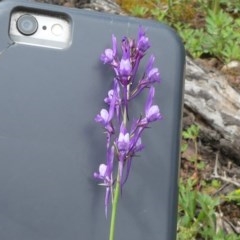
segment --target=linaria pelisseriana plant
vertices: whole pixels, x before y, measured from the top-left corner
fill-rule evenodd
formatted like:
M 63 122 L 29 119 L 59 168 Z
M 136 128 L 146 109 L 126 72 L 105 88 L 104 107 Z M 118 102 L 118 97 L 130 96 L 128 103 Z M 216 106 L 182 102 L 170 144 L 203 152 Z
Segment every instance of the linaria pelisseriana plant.
M 125 37 L 121 40 L 121 54 L 117 53 L 117 38 L 112 34 L 112 48 L 105 49 L 100 58 L 103 63 L 108 65 L 113 69 L 115 76 L 113 80 L 113 87 L 109 91 L 107 97 L 103 100 L 106 104 L 106 108 L 101 109 L 95 120 L 103 127 L 106 134 L 106 162 L 100 164 L 98 172 L 94 172 L 94 177 L 100 181 L 100 185 L 105 186 L 105 213 L 107 218 L 107 213 L 108 205 L 112 202 L 112 207 L 110 227 L 109 240 L 113 240 L 114 238 L 116 215 L 119 197 L 128 178 L 130 171 L 133 158 L 143 149 L 142 139 L 142 135 L 145 129 L 153 122 L 160 120 L 162 117 L 158 106 L 154 104 L 155 89 L 153 85 L 160 82 L 160 77 L 159 70 L 154 65 L 155 58 L 152 54 L 148 61 L 145 71 L 140 79 L 136 78 L 140 62 L 143 58 L 150 47 L 149 39 L 146 34 L 143 28 L 139 27 L 138 37 L 136 40 Z M 142 93 L 142 91 L 148 91 L 148 96 L 146 100 L 145 107 L 143 105 L 143 110 L 144 114 L 140 114 L 131 118 L 128 112 L 129 108 L 129 102 L 134 100 L 135 97 Z M 113 171 L 116 167 L 117 171 Z

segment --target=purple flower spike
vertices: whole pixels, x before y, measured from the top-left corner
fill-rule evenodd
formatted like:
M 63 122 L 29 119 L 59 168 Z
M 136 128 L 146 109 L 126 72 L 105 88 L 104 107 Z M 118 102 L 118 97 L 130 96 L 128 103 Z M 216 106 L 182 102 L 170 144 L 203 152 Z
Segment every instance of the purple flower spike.
M 141 28 L 140 26 L 138 36 L 137 48 L 141 55 L 145 55 L 144 54 L 150 46 L 148 37 L 145 36 L 145 32 L 142 26 Z
M 130 173 L 133 160 L 144 147 L 142 143 L 142 134 L 152 123 L 163 118 L 162 117 L 158 106 L 153 104 L 155 90 L 153 86 L 155 83 L 160 82 L 160 74 L 158 69 L 154 65 L 155 57 L 151 55 L 141 79 L 137 79 L 139 75 L 138 73 L 140 62 L 145 55 L 150 46 L 149 39 L 146 35 L 145 31 L 143 27 L 139 27 L 138 35 L 138 39 L 131 39 L 124 36 L 121 42 L 122 55 L 117 55 L 117 42 L 116 37 L 112 34 L 112 48 L 107 48 L 100 57 L 101 61 L 105 64 L 109 64 L 115 74 L 113 82 L 113 87 L 108 92 L 108 94 L 104 101 L 108 107 L 101 109 L 100 113 L 95 117 L 95 121 L 100 123 L 104 127 L 106 136 L 106 151 L 107 155 L 105 164 L 100 164 L 98 172 L 94 172 L 94 177 L 101 181 L 100 185 L 104 186 L 106 190 L 105 197 L 105 211 L 106 217 L 110 197 L 111 195 L 114 204 L 116 203 L 115 198 L 118 194 L 120 190 L 122 194 L 123 187 Z M 144 110 L 144 114 L 139 117 L 134 116 L 134 111 L 128 110 L 133 106 L 130 102 L 145 89 L 149 89 L 149 91 Z M 126 127 L 131 126 L 130 132 Z M 114 160 L 116 164 L 113 165 Z

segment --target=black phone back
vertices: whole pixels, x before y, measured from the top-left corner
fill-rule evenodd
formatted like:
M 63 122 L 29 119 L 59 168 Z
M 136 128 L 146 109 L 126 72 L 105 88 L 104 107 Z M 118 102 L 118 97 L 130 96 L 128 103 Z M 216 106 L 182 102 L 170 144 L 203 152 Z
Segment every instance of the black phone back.
M 0 240 L 104 240 L 108 239 L 109 220 L 104 217 L 104 188 L 98 186 L 92 174 L 105 159 L 105 139 L 102 128 L 93 120 L 104 104 L 103 100 L 112 84 L 113 72 L 99 61 L 99 57 L 106 47 L 111 47 L 111 37 L 114 33 L 119 40 L 124 36 L 136 38 L 139 24 L 146 28 L 151 44 L 150 52 L 156 56 L 156 65 L 160 71 L 162 82 L 156 86 L 156 101 L 161 109 L 163 120 L 156 123 L 144 133 L 143 140 L 145 147 L 140 157 L 134 159 L 132 168 L 128 181 L 125 186 L 119 203 L 116 227 L 116 240 L 172 240 L 176 239 L 177 187 L 179 160 L 179 147 L 183 90 L 184 58 L 184 49 L 179 39 L 173 31 L 163 24 L 126 17 L 117 16 L 36 3 L 27 2 L 1 1 L 0 7 L 0 157 Z M 71 20 L 73 28 L 71 46 L 62 50 L 12 43 L 9 34 L 9 21 L 11 13 L 17 6 L 39 11 L 66 13 Z M 143 112 L 144 99 L 138 97 L 136 107 L 130 111 Z M 145 62 L 140 68 L 144 72 Z

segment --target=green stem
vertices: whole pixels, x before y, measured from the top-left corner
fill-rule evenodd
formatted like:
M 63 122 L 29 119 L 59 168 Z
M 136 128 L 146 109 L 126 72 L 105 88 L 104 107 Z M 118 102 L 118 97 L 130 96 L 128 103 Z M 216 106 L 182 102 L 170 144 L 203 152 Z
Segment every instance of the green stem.
M 115 233 L 116 219 L 118 203 L 121 189 L 121 185 L 120 180 L 121 182 L 120 175 L 120 170 L 119 172 L 120 167 L 118 165 L 118 172 L 117 176 L 116 185 L 114 190 L 112 206 L 111 216 L 110 229 L 109 236 L 109 240 L 114 240 Z M 127 114 L 128 116 L 126 105 L 123 110 L 123 122 L 126 128 L 127 122 Z M 130 86 L 128 85 L 125 90 L 126 90 L 126 93 L 124 97 L 124 103 L 126 103 L 128 101 L 129 97 L 129 90 Z
M 114 240 L 115 231 L 116 219 L 117 209 L 118 203 L 120 192 L 120 183 L 119 174 L 118 172 L 117 182 L 116 180 L 116 185 L 113 198 L 112 210 L 111 214 L 110 231 L 109 236 L 109 240 Z

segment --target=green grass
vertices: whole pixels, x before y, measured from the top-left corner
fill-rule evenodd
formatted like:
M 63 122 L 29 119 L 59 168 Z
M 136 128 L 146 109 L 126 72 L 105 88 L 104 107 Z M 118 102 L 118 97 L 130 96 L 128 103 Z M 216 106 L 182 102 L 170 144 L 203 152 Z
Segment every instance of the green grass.
M 183 41 L 187 50 L 192 57 L 196 58 L 208 56 L 217 58 L 221 63 L 227 63 L 233 60 L 240 60 L 240 0 L 211 0 L 213 1 L 205 0 L 164 0 L 153 0 L 131 1 L 125 0 L 119 1 L 120 5 L 132 15 L 145 18 L 150 17 L 158 21 L 164 22 L 175 28 L 177 30 Z
M 178 219 L 178 240 L 193 240 L 197 239 L 212 240 L 240 240 L 240 236 L 233 234 L 227 234 L 221 229 L 216 230 L 218 209 L 223 201 L 240 205 L 240 189 L 235 190 L 224 196 L 214 196 L 213 193 L 220 189 L 223 184 L 219 181 L 214 179 L 211 181 L 206 182 L 201 176 L 201 172 L 204 171 L 205 165 L 206 164 L 200 165 L 203 161 L 199 160 L 198 155 L 199 155 L 197 146 L 200 129 L 198 125 L 192 125 L 182 132 L 183 142 L 182 153 L 188 150 L 188 144 L 193 143 L 194 148 L 195 150 L 193 160 L 189 159 L 189 163 L 193 165 L 189 178 L 180 179 L 179 184 L 179 196 Z

